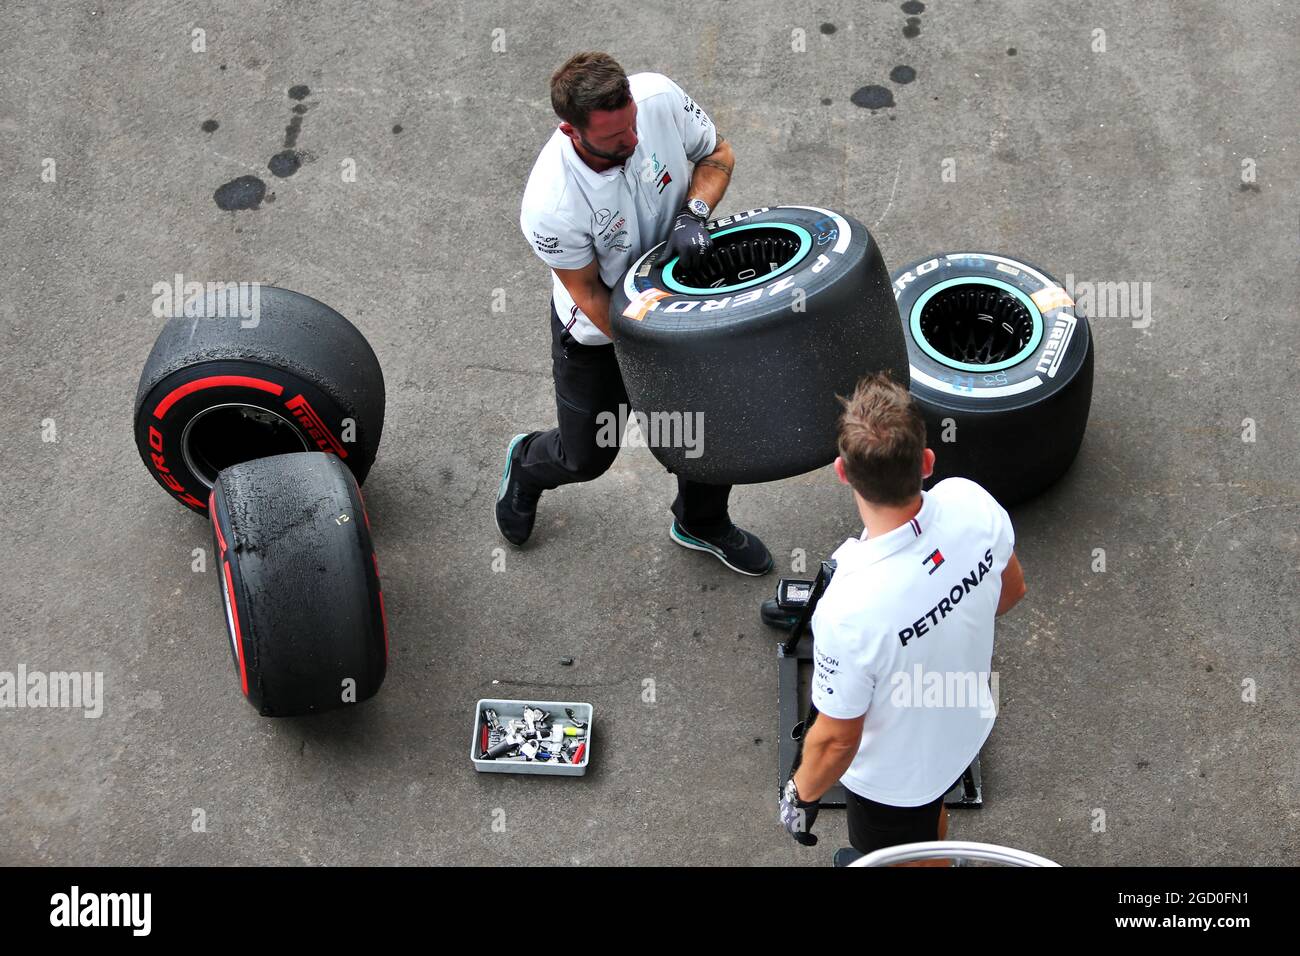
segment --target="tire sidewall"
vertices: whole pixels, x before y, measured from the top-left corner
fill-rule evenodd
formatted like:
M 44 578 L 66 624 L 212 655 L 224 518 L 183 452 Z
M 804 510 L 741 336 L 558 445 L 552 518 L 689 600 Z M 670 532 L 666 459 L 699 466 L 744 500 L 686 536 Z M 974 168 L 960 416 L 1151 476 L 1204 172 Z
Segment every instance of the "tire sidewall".
M 709 234 L 725 233 L 737 227 L 783 225 L 805 231 L 809 244 L 794 266 L 739 291 L 690 293 L 671 291 L 664 275 L 672 259 L 666 256 L 666 241 L 645 252 L 626 272 L 611 296 L 611 321 L 631 333 L 648 336 L 697 332 L 704 334 L 775 318 L 783 322 L 787 308 L 772 309 L 774 300 L 788 307 L 800 291 L 808 304 L 834 286 L 841 277 L 859 266 L 868 244 L 866 227 L 844 215 L 820 207 L 788 205 L 753 209 L 706 223 Z
M 1024 261 L 990 253 L 948 253 L 912 262 L 893 273 L 892 280 L 907 345 L 913 394 L 942 406 L 993 411 L 1040 402 L 1067 387 L 1083 367 L 1091 346 L 1090 329 L 1061 284 L 1041 269 Z M 965 279 L 1010 289 L 1030 304 L 1041 330 L 1036 345 L 1013 365 L 993 371 L 958 369 L 934 359 L 918 342 L 912 319 L 916 306 L 941 285 Z
M 355 441 L 343 442 L 340 425 L 347 414 L 329 395 L 314 384 L 282 370 L 250 361 L 222 360 L 186 366 L 163 378 L 142 398 L 135 425 L 137 447 L 151 474 L 172 496 L 198 514 L 207 515 L 210 489 L 192 469 L 181 442 L 187 425 L 202 412 L 219 405 L 231 403 L 255 406 L 275 413 L 293 426 L 306 451 L 323 451 L 334 454 L 351 467 L 368 468 L 365 444 L 366 438 L 358 421 Z M 181 395 L 180 390 L 204 381 L 213 383 Z M 242 385 L 230 380 L 244 380 Z
M 209 515 L 213 528 L 214 545 L 219 575 L 218 581 L 227 633 L 227 639 L 236 673 L 246 680 L 250 689 L 255 687 L 255 681 L 249 678 L 247 663 L 253 643 L 244 641 L 244 635 L 251 635 L 251 624 L 246 613 L 247 598 L 237 553 L 232 550 L 233 534 L 222 487 L 218 481 L 209 495 Z M 249 690 L 244 690 L 245 697 L 249 697 Z

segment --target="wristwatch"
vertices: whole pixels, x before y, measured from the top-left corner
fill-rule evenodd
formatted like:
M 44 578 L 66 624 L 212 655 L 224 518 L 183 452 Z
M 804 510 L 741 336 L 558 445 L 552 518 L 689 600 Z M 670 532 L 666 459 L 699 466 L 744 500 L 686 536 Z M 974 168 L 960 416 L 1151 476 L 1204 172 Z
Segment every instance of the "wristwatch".
M 684 208 L 693 215 L 702 221 L 707 221 L 711 210 L 709 205 L 699 198 L 689 200 Z

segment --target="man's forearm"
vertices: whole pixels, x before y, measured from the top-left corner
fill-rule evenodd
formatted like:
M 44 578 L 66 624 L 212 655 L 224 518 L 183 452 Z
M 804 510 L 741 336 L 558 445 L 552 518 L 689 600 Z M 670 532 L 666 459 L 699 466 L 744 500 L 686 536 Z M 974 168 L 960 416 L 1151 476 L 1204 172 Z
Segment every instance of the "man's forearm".
M 598 329 L 609 338 L 613 338 L 609 315 L 610 289 L 602 283 L 596 283 L 586 287 L 582 295 L 574 296 L 575 302 L 583 312 Z
M 1002 588 L 995 616 L 1001 616 L 1013 608 L 1026 594 L 1025 582 L 1022 568 L 1017 556 L 1013 550 L 1007 565 L 1002 574 Z
M 807 801 L 817 800 L 841 778 L 851 765 L 857 752 L 857 746 L 851 748 L 837 745 L 834 741 L 816 734 L 818 724 L 814 722 L 805 741 L 802 761 L 794 777 L 800 798 Z
M 696 163 L 687 194 L 687 199 L 700 199 L 709 205 L 710 209 L 717 209 L 729 185 L 735 162 L 734 154 L 729 143 L 719 136 L 716 148 L 713 153 Z

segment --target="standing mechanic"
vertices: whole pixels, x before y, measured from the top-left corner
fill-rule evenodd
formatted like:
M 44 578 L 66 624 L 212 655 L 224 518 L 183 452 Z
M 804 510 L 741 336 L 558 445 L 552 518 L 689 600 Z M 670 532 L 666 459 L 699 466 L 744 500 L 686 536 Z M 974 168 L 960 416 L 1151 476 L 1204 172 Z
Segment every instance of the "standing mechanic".
M 610 289 L 641 253 L 667 239 L 666 255 L 696 264 L 713 246 L 704 224 L 726 191 L 734 164 L 733 152 L 703 110 L 670 79 L 656 72 L 627 76 L 616 61 L 602 52 L 573 55 L 551 78 L 551 102 L 561 122 L 534 164 L 522 201 L 520 226 L 535 252 L 553 271 L 552 350 L 558 427 L 513 437 L 496 504 L 496 522 L 504 538 L 518 547 L 530 537 L 541 492 L 563 484 L 593 480 L 611 467 L 620 441 L 599 440 L 601 420 L 611 413 L 616 421 L 629 400 L 616 359 L 609 318 Z M 728 512 L 729 486 L 706 485 L 679 478 L 670 535 L 680 546 L 712 554 L 738 573 L 761 576 L 773 563 L 763 542 L 732 524 Z
M 865 529 L 860 538 L 847 540 L 834 554 L 837 570 L 813 614 L 814 654 L 813 703 L 819 713 L 806 734 L 801 764 L 783 791 L 781 823 L 803 844 L 816 843 L 810 832 L 821 797 L 838 779 L 846 789 L 849 837 L 853 848 L 836 853 L 837 866 L 882 847 L 945 838 L 948 823 L 942 799 L 977 755 L 992 729 L 996 708 L 988 686 L 996 618 L 1018 603 L 1026 592 L 1022 571 L 1014 550 L 1014 531 L 1006 511 L 980 486 L 964 478 L 949 478 L 924 493 L 921 482 L 932 474 L 936 454 L 926 447 L 925 423 L 908 390 L 881 374 L 862 380 L 841 414 L 835 472 L 851 488 Z

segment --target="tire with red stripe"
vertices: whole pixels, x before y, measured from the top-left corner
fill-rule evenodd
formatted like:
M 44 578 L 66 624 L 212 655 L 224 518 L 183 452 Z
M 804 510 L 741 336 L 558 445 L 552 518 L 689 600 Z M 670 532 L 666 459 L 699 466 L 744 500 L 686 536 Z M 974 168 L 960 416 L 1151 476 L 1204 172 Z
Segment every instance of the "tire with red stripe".
M 243 695 L 263 716 L 294 716 L 345 707 L 375 695 L 385 677 L 388 653 L 386 618 L 368 517 L 357 481 L 336 455 L 311 452 L 279 455 L 231 465 L 220 473 L 210 494 L 210 511 L 229 641 Z
M 382 431 L 385 397 L 382 372 L 373 350 L 359 331 L 340 314 L 306 295 L 275 287 L 258 287 L 248 316 L 228 306 L 228 296 L 210 293 L 192 317 L 169 318 L 155 343 L 142 372 L 135 402 L 135 439 L 148 471 L 174 498 L 200 514 L 207 514 L 209 492 L 222 468 L 240 462 L 283 453 L 321 451 L 337 455 L 362 482 L 374 461 Z

